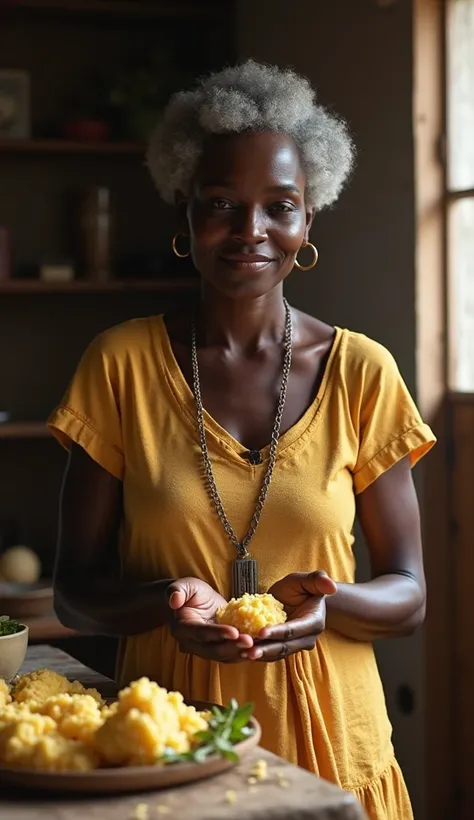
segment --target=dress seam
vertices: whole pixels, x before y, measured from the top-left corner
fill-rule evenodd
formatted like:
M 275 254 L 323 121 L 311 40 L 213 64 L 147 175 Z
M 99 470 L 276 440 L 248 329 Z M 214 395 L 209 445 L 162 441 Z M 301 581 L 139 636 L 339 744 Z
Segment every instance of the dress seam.
M 424 426 L 424 422 L 420 421 L 405 430 L 382 447 L 367 461 L 353 473 L 354 477 L 358 475 L 369 466 L 392 446 L 405 438 L 406 436 L 419 428 Z
M 98 436 L 101 441 L 107 446 L 112 448 L 114 451 L 123 456 L 123 452 L 115 445 L 103 437 L 101 433 L 91 422 L 87 417 L 83 415 L 67 404 L 63 404 L 58 407 L 58 411 L 62 410 L 69 413 L 78 421 L 82 423 L 93 433 Z M 52 426 L 57 426 L 57 423 L 51 422 Z
M 341 788 L 346 791 L 352 791 L 365 789 L 385 777 L 388 773 L 393 767 L 396 762 L 396 759 L 393 755 L 387 765 L 383 768 L 379 774 L 375 775 L 367 780 L 354 784 L 342 784 Z

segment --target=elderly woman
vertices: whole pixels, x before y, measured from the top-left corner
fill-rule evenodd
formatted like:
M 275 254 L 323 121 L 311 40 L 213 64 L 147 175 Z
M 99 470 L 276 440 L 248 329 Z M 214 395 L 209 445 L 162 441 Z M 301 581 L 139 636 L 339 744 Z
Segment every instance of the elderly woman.
M 330 325 L 288 306 L 282 286 L 294 267 L 308 269 L 317 262 L 317 251 L 308 238 L 315 213 L 336 201 L 353 164 L 353 146 L 344 123 L 319 106 L 307 81 L 293 72 L 249 62 L 210 76 L 171 100 L 150 145 L 149 167 L 163 199 L 176 206 L 181 228 L 170 242 L 177 256 L 191 256 L 203 284 L 195 309 L 128 321 L 99 335 L 86 350 L 65 397 L 50 419 L 51 430 L 70 452 L 62 494 L 55 586 L 56 609 L 63 623 L 88 633 L 121 637 L 117 676 L 121 684 L 144 674 L 192 699 L 226 703 L 231 697 L 254 702 L 267 748 L 355 793 L 373 820 L 410 820 L 410 801 L 391 745 L 391 730 L 372 646 L 373 640 L 410 634 L 424 619 L 425 592 L 418 506 L 410 469 L 435 441 L 417 411 L 390 353 L 363 335 Z M 286 606 L 287 624 L 264 629 L 257 639 L 215 621 L 215 611 L 234 595 L 269 590 Z M 372 581 L 354 584 L 353 525 L 357 513 L 370 551 Z

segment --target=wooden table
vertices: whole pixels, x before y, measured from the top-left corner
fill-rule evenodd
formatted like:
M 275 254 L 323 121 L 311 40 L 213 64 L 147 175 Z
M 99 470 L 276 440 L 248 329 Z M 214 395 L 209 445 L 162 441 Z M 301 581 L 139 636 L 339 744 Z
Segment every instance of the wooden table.
M 360 805 L 352 795 L 286 762 L 262 749 L 258 749 L 234 769 L 209 780 L 183 787 L 138 795 L 93 798 L 71 797 L 64 798 L 25 794 L 2 789 L 0 796 L 0 817 L 11 820 L 128 820 L 144 817 L 148 820 L 170 817 L 176 820 L 281 820 L 364 820 L 365 815 Z M 115 695 L 116 688 L 113 682 L 81 664 L 62 651 L 48 646 L 30 646 L 22 672 L 48 667 L 82 683 L 96 688 L 109 698 Z M 269 776 L 254 786 L 249 786 L 247 779 L 255 762 L 261 759 L 267 760 Z M 235 795 L 235 802 L 231 804 L 229 793 Z

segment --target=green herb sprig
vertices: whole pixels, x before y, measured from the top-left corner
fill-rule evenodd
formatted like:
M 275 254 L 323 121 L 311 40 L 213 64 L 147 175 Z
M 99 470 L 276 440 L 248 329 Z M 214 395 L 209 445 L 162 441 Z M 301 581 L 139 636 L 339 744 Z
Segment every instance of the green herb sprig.
M 2 637 L 20 632 L 23 630 L 23 627 L 18 620 L 13 620 L 7 615 L 0 615 L 0 637 Z
M 249 703 L 240 707 L 233 698 L 228 707 L 212 707 L 212 715 L 209 721 L 207 730 L 196 733 L 195 738 L 201 743 L 188 753 L 178 754 L 171 749 L 167 749 L 160 761 L 168 764 L 185 761 L 202 762 L 212 755 L 218 755 L 236 763 L 239 759 L 233 748 L 235 744 L 239 743 L 253 734 L 253 730 L 248 724 L 253 711 L 253 704 Z

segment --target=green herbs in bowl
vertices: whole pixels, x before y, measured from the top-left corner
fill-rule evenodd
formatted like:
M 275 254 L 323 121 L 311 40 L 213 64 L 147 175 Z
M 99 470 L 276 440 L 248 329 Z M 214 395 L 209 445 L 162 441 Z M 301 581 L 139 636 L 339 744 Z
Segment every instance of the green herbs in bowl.
M 12 635 L 21 632 L 25 627 L 17 620 L 12 619 L 7 615 L 0 615 L 0 637 Z
M 28 627 L 16 620 L 12 619 L 8 616 L 0 616 L 0 678 L 9 681 L 16 675 L 22 666 L 27 652 L 29 631 Z

